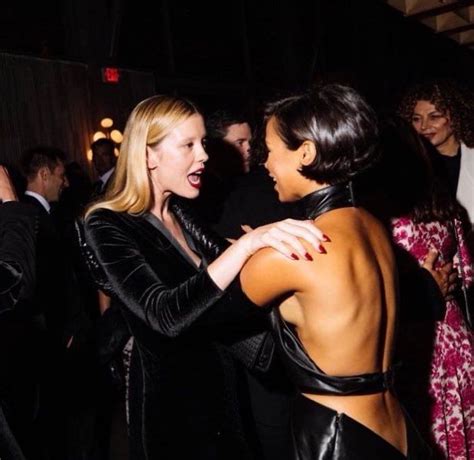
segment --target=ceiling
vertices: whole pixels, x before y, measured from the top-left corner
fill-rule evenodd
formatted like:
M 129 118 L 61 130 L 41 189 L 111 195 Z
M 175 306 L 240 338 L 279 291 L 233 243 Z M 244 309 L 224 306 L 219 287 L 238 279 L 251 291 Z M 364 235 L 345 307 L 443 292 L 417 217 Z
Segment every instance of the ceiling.
M 402 12 L 407 19 L 420 22 L 432 29 L 435 33 L 458 42 L 462 46 L 474 50 L 474 0 L 385 0 L 387 4 Z

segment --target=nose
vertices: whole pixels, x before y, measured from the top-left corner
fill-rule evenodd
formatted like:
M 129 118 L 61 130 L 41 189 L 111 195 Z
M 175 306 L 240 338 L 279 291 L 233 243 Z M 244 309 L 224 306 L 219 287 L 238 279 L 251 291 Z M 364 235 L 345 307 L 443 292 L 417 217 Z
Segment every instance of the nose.
M 203 163 L 207 161 L 209 157 L 207 153 L 202 145 L 201 144 L 198 148 L 197 157 L 197 161 L 202 162 L 204 162 Z
M 421 118 L 420 123 L 420 128 L 422 131 L 428 128 L 428 119 L 426 118 Z
M 250 150 L 251 146 L 250 147 L 250 142 L 246 141 L 245 143 L 244 141 L 243 147 L 246 154 L 248 155 L 250 154 Z

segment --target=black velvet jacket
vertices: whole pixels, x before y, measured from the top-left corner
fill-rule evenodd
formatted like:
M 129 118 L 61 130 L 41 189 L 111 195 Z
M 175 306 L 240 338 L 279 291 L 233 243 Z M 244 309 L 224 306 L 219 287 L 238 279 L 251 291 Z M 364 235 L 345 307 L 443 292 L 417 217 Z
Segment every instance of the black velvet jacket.
M 30 298 L 34 289 L 35 281 L 34 265 L 35 261 L 35 247 L 38 217 L 34 208 L 25 204 L 16 202 L 9 202 L 0 205 L 0 312 L 13 308 L 21 298 Z
M 131 458 L 138 460 L 144 458 L 227 458 L 250 458 L 238 412 L 239 405 L 235 384 L 235 372 L 228 352 L 219 344 L 236 342 L 263 327 L 262 313 L 247 301 L 236 283 L 227 291 L 219 290 L 204 268 L 195 266 L 182 250 L 154 225 L 152 216 L 137 216 L 98 209 L 85 222 L 86 239 L 98 261 L 94 276 L 103 289 L 120 301 L 123 313 L 135 340 L 131 366 L 129 402 L 130 406 L 130 424 Z M 172 210 L 205 263 L 212 261 L 228 244 L 225 240 L 215 237 L 187 214 L 183 203 L 173 203 Z

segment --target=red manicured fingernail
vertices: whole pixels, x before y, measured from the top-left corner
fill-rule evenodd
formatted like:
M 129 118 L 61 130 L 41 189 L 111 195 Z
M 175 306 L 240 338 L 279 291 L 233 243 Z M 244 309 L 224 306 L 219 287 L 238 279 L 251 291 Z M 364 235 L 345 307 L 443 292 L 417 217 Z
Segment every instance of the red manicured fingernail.
M 331 242 L 330 238 L 326 235 L 324 233 L 323 236 L 323 241 L 327 242 Z
M 308 253 L 305 253 L 305 258 L 309 261 L 313 261 L 313 257 Z
M 299 258 L 296 254 L 292 253 L 291 255 L 292 259 L 297 260 L 299 260 Z
M 319 252 L 322 254 L 326 254 L 327 252 L 325 248 L 321 245 L 319 245 Z

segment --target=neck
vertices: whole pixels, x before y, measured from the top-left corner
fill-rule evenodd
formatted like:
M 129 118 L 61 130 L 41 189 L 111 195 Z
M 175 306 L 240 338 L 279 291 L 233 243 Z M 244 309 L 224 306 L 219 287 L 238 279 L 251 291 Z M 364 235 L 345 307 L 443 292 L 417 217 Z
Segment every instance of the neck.
M 456 137 L 452 136 L 446 140 L 446 142 L 441 145 L 438 146 L 438 149 L 439 153 L 443 155 L 452 157 L 457 155 L 460 144 L 455 138 Z
M 36 193 L 39 195 L 43 196 L 46 199 L 44 191 L 44 189 L 41 185 L 36 182 L 31 182 L 27 184 L 26 191 L 28 191 Z
M 171 193 L 164 194 L 156 192 L 155 191 L 153 195 L 154 201 L 153 199 L 154 204 L 150 211 L 153 214 L 157 217 L 164 223 L 169 217 L 169 201 L 172 195 Z

